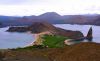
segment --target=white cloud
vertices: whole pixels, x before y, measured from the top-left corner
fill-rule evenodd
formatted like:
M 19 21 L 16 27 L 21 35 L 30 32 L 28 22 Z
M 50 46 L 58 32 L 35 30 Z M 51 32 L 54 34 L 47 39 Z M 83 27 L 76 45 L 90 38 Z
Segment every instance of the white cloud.
M 34 0 L 0 0 L 0 5 L 17 5 L 21 4 L 19 5 L 28 4 L 26 3 L 31 4 L 29 3 L 36 1 Z
M 99 2 L 100 2 L 99 0 L 16 0 L 15 2 L 15 0 L 11 3 L 12 0 L 8 0 L 11 2 L 7 2 L 10 4 L 1 4 L 0 7 L 0 15 L 22 15 L 20 16 L 27 15 L 37 15 L 41 14 L 45 12 L 52 12 L 53 11 L 63 15 L 68 14 L 83 14 L 92 13 L 90 14 L 96 13 L 100 13 L 99 10 L 100 10 L 100 6 Z

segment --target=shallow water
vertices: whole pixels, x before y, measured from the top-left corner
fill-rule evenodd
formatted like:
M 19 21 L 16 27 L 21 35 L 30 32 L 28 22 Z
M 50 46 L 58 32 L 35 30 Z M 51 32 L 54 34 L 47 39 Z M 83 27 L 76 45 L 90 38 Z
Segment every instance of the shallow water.
M 6 27 L 4 28 L 0 28 L 0 49 L 14 48 L 27 46 L 27 45 L 31 44 L 34 40 L 35 39 L 33 34 L 29 33 L 25 33 L 11 32 L 6 32 L 6 30 L 10 27 Z M 93 42 L 95 42 L 100 43 L 100 26 L 86 25 L 77 25 L 63 24 L 58 24 L 54 25 L 54 26 L 69 30 L 80 31 L 85 35 L 83 36 L 86 36 L 88 31 L 91 26 L 92 26 L 93 30 Z
M 28 33 L 20 33 L 16 32 L 10 33 L 12 32 L 7 32 L 5 31 L 9 28 L 7 27 L 5 28 L 0 28 L 0 49 L 12 48 L 23 47 L 27 45 L 33 41 L 34 40 L 34 36 L 32 34 Z
M 54 26 L 58 27 L 69 30 L 80 31 L 85 35 L 83 36 L 86 36 L 90 27 L 94 28 L 93 29 L 93 42 L 95 42 L 100 43 L 100 26 L 88 25 L 76 25 L 64 24 L 59 24 L 61 25 L 57 24 Z

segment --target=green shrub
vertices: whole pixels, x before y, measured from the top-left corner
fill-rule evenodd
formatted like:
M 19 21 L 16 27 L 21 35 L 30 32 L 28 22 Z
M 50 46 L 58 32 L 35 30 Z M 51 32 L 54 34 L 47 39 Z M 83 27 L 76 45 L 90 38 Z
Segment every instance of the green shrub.
M 18 48 L 14 48 L 10 50 L 27 50 L 38 49 L 42 49 L 46 47 L 42 45 L 32 45 L 34 46 L 29 46 L 21 48 L 20 47 Z
M 59 47 L 63 47 L 64 45 L 64 40 L 68 39 L 69 38 L 57 35 L 51 36 L 53 35 L 44 35 L 42 38 L 44 39 L 43 44 L 44 46 L 48 46 L 50 48 Z
M 65 46 L 64 41 L 69 38 L 57 35 L 52 35 L 54 36 L 50 35 L 45 35 L 42 37 L 44 41 L 43 40 L 43 45 L 35 45 L 22 48 L 10 49 L 13 50 L 26 50 L 27 49 L 28 50 L 36 48 L 37 50 L 37 48 L 40 49 L 49 47 L 50 48 L 57 48 L 64 47 Z

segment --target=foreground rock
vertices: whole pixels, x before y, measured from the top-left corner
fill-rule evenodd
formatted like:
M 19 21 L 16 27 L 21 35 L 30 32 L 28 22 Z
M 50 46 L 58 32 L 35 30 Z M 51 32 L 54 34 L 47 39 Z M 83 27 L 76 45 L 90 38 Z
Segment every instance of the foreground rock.
M 25 27 L 11 27 L 6 31 L 11 32 L 22 32 L 31 31 L 33 33 L 40 34 L 38 33 L 45 32 L 49 32 L 53 34 L 54 35 L 58 35 L 65 36 L 72 39 L 83 37 L 84 37 L 82 33 L 79 31 L 75 31 L 67 30 L 59 28 L 56 27 L 51 24 L 50 24 L 46 22 L 34 22 L 31 26 Z
M 99 43 L 85 42 L 84 43 L 80 43 L 75 45 L 70 46 L 66 46 L 63 48 L 50 48 L 36 49 L 32 48 L 34 49 L 14 49 L 3 51 L 3 55 L 2 53 L 0 58 L 4 60 L 2 61 L 100 61 L 100 44 Z

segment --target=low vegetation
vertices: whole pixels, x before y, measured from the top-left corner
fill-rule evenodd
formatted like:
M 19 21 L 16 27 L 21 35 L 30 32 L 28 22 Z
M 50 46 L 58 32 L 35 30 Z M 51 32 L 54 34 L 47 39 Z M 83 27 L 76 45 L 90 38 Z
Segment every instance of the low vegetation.
M 50 48 L 60 48 L 65 46 L 64 41 L 65 40 L 69 38 L 61 36 L 53 35 L 54 36 L 50 35 L 45 35 L 42 37 L 44 41 L 43 40 L 42 45 L 35 45 L 22 48 L 18 48 L 12 49 L 10 50 L 28 50 L 37 49 Z
M 41 45 L 32 45 L 34 46 L 29 46 L 21 48 L 19 47 L 20 48 L 15 48 L 9 50 L 14 50 L 12 51 L 17 50 L 29 50 L 40 49 L 47 48 L 45 46 Z
M 30 47 L 25 48 L 21 50 L 20 49 L 16 50 L 17 49 L 13 50 L 7 50 L 4 52 L 2 53 L 1 51 L 0 56 L 1 59 L 0 61 L 4 60 L 2 61 L 100 61 L 100 45 L 99 43 L 87 42 L 83 42 L 81 43 L 69 46 L 65 46 L 62 48 L 53 48 L 39 49 L 33 49 L 32 46 Z
M 54 36 L 50 35 L 44 35 L 42 38 L 44 39 L 43 44 L 45 46 L 49 47 L 50 48 L 63 47 L 64 45 L 64 41 L 69 38 L 57 35 L 52 35 Z

